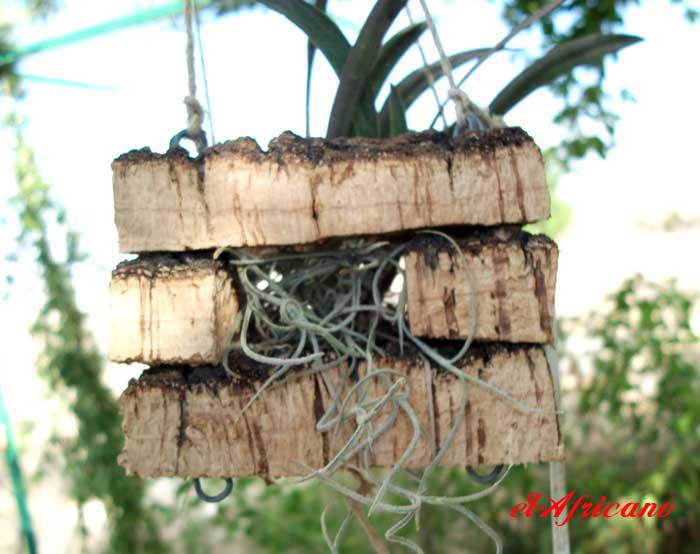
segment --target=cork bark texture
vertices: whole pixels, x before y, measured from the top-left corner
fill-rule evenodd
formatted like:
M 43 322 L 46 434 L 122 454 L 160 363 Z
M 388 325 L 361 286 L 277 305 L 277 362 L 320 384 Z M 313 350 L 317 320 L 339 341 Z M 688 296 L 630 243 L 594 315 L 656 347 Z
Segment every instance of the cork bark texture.
M 457 225 L 493 225 L 535 222 L 549 217 L 549 200 L 542 157 L 532 139 L 519 128 L 504 128 L 480 134 L 472 133 L 453 139 L 440 132 L 413 133 L 392 139 L 302 139 L 287 131 L 271 142 L 266 153 L 251 139 L 240 139 L 210 148 L 193 160 L 182 149 L 174 149 L 161 156 L 146 149 L 119 156 L 112 164 L 116 224 L 121 252 L 180 251 L 228 246 L 232 247 L 303 244 L 333 237 L 383 234 L 418 228 Z
M 316 469 L 324 466 L 355 428 L 348 421 L 341 430 L 339 440 L 334 443 L 329 433 L 318 432 L 315 425 L 331 401 L 331 387 L 338 383 L 339 369 L 328 371 L 326 381 L 319 375 L 305 376 L 271 387 L 240 417 L 241 408 L 260 386 L 262 381 L 233 379 L 218 369 L 202 368 L 184 372 L 176 368 L 145 371 L 138 380 L 132 380 L 120 400 L 125 446 L 118 462 L 130 473 L 142 477 L 178 476 L 183 478 L 259 476 L 270 477 L 305 475 L 295 460 Z M 541 348 L 536 346 L 505 347 L 493 345 L 476 349 L 466 359 L 463 370 L 500 388 L 528 406 L 542 408 L 543 414 L 522 413 L 505 401 L 475 385 L 468 386 L 468 403 L 456 435 L 440 465 L 461 467 L 507 463 L 533 463 L 563 459 L 563 446 L 556 416 L 552 380 Z M 463 392 L 463 384 L 452 375 L 427 367 L 421 359 L 375 359 L 375 367 L 389 367 L 404 373 L 410 403 L 420 421 L 422 430 L 418 446 L 405 467 L 416 468 L 426 465 L 454 422 Z M 405 412 L 401 412 L 392 427 L 374 442 L 370 462 L 373 467 L 390 467 L 400 458 L 414 433 Z M 385 387 L 375 380 L 368 393 L 367 399 L 384 395 Z M 379 413 L 379 422 L 388 412 Z
M 217 262 L 209 259 L 185 257 L 179 260 L 166 256 L 157 256 L 120 264 L 113 273 L 109 289 L 110 303 L 110 331 L 109 358 L 116 362 L 139 362 L 154 366 L 166 364 L 186 364 L 191 366 L 221 363 L 228 328 L 238 310 L 238 303 L 230 274 Z
M 407 305 L 411 332 L 418 336 L 436 338 L 462 338 L 470 335 L 472 318 L 471 301 L 472 289 L 467 271 L 473 274 L 476 285 L 477 314 L 476 339 L 490 341 L 548 343 L 552 341 L 552 331 L 558 252 L 556 244 L 543 236 L 533 236 L 523 233 L 506 241 L 491 237 L 485 240 L 474 238 L 461 243 L 463 258 L 450 249 L 438 251 L 429 242 L 406 255 Z
M 140 362 L 152 366 L 179 364 L 195 366 L 219 364 L 224 350 L 226 333 L 239 307 L 233 276 L 218 262 L 200 258 L 157 255 L 122 264 L 114 271 L 110 287 L 110 360 L 117 362 Z M 546 237 L 517 233 L 501 238 L 492 233 L 460 240 L 460 246 L 468 267 L 475 277 L 477 302 L 476 340 L 518 343 L 551 343 L 558 250 L 556 245 Z M 461 258 L 443 243 L 428 238 L 417 240 L 405 257 L 408 315 L 411 331 L 418 336 L 428 338 L 463 338 L 468 336 L 471 324 L 470 283 Z

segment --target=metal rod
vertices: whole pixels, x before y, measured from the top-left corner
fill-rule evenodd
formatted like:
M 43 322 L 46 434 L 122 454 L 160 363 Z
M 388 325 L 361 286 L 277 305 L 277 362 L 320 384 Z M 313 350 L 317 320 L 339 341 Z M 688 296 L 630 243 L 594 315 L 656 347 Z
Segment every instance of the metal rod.
M 26 494 L 24 489 L 19 459 L 14 443 L 11 426 L 4 402 L 1 387 L 0 389 L 0 426 L 5 428 L 6 445 L 5 458 L 10 473 L 19 514 L 22 533 L 27 544 L 27 549 L 30 554 L 37 554 L 37 548 L 30 515 L 26 501 Z

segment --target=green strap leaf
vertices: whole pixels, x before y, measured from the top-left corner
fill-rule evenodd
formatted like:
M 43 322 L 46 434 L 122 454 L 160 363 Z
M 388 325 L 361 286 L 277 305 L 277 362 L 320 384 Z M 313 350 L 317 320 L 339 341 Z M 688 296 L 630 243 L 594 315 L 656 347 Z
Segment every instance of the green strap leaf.
M 415 70 L 396 85 L 396 91 L 406 109 L 410 108 L 412 104 L 430 85 L 427 74 L 430 74 L 433 80 L 436 81 L 444 75 L 442 69 L 440 62 L 435 62 L 426 67 Z M 480 56 L 488 52 L 490 48 L 481 48 L 462 52 L 449 57 L 450 64 L 455 69 L 463 64 Z M 386 100 L 379 114 L 379 128 L 380 136 L 385 136 L 389 131 L 389 116 L 390 112 L 389 99 Z
M 377 96 L 388 76 L 399 60 L 412 45 L 417 41 L 421 34 L 427 27 L 425 23 L 417 23 L 409 26 L 396 34 L 383 45 L 379 53 L 378 59 L 368 79 L 361 101 L 361 105 L 365 110 L 368 105 L 374 109 Z M 377 135 L 384 137 L 387 133 Z M 376 121 L 376 113 L 374 113 L 374 120 Z
M 342 72 L 352 48 L 350 44 L 333 20 L 321 10 L 302 0 L 260 0 L 260 3 L 286 17 L 306 34 L 310 42 L 323 53 L 338 76 L 342 79 Z M 372 104 L 364 101 L 356 103 L 356 113 L 352 114 L 352 122 L 354 134 L 359 135 L 372 136 L 376 135 L 376 113 Z
M 305 134 L 308 138 L 310 134 L 310 107 L 311 85 L 311 79 L 314 59 L 316 48 L 314 44 L 311 40 L 307 40 L 307 73 L 305 91 Z M 325 13 L 327 6 L 327 0 L 315 0 L 314 5 L 317 9 Z
M 370 106 L 371 111 L 365 108 L 358 110 L 359 117 L 353 118 L 366 86 L 369 76 L 377 61 L 383 37 L 399 12 L 406 5 L 406 0 L 378 0 L 362 28 L 355 44 L 349 53 L 341 74 L 337 91 L 331 112 L 327 134 L 328 138 L 348 135 L 352 125 L 357 135 L 376 136 L 376 116 L 367 121 L 367 116 L 374 112 L 374 108 Z
M 643 40 L 639 37 L 630 35 L 610 34 L 596 34 L 568 41 L 552 48 L 547 54 L 530 65 L 511 81 L 494 99 L 488 108 L 492 114 L 503 115 L 539 87 L 550 84 L 559 77 L 569 72 L 576 67 L 584 65 L 591 65 L 599 63 L 606 54 L 615 53 L 623 48 Z
M 423 32 L 427 29 L 427 25 L 423 22 L 410 25 L 397 33 L 382 46 L 377 61 L 368 78 L 366 89 L 371 96 L 373 102 L 390 73 L 409 48 L 415 44 Z
M 335 23 L 322 11 L 302 0 L 259 0 L 261 4 L 286 17 L 306 34 L 310 42 L 323 53 L 336 73 L 340 76 L 351 48 L 350 43 Z
M 388 99 L 389 107 L 389 136 L 392 137 L 400 135 L 408 131 L 408 128 L 405 116 L 405 108 L 401 99 L 397 91 L 396 87 L 392 86 Z

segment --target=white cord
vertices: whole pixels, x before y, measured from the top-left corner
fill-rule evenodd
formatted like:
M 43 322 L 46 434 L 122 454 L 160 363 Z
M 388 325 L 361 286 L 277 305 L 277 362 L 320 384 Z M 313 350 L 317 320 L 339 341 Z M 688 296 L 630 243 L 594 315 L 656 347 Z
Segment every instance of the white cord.
M 427 4 L 426 0 L 420 0 L 421 5 L 424 12 L 427 24 L 431 32 L 434 43 L 438 52 L 442 69 L 448 81 L 450 88 L 448 94 L 454 103 L 457 121 L 462 128 L 465 124 L 465 111 L 464 98 L 459 94 L 459 90 L 453 76 L 451 63 L 445 53 L 431 14 Z
M 442 105 L 441 101 L 435 86 L 435 80 L 428 67 L 427 58 L 420 42 L 420 36 L 416 42 L 422 60 L 424 73 L 432 91 L 434 98 L 439 109 L 441 109 Z M 414 22 L 408 2 L 405 7 L 405 8 L 409 21 L 413 26 Z M 443 110 L 440 114 L 445 128 L 448 126 Z
M 193 22 L 194 0 L 185 0 L 184 5 L 184 14 L 186 38 L 186 51 L 188 82 L 188 94 L 184 100 L 187 111 L 187 135 L 195 144 L 199 152 L 204 148 L 203 133 L 202 125 L 204 116 L 204 111 L 201 105 L 196 98 L 196 82 L 194 52 L 194 43 Z
M 213 115 L 210 98 L 207 74 L 201 30 L 199 14 L 195 3 L 195 21 L 197 37 L 198 48 L 200 56 L 200 64 L 202 71 L 202 78 L 204 86 L 205 101 L 207 108 L 206 112 L 210 130 L 211 142 L 212 144 L 216 142 L 215 138 L 213 122 Z
M 469 98 L 466 93 L 459 88 L 454 79 L 451 63 L 446 55 L 441 42 L 433 19 L 427 4 L 427 0 L 420 0 L 423 10 L 437 50 L 440 58 L 440 62 L 443 72 L 447 78 L 449 83 L 448 97 L 453 101 L 455 108 L 458 129 L 488 129 L 493 127 L 493 122 L 487 113 L 482 110 L 473 102 Z M 434 120 L 431 127 L 435 124 Z

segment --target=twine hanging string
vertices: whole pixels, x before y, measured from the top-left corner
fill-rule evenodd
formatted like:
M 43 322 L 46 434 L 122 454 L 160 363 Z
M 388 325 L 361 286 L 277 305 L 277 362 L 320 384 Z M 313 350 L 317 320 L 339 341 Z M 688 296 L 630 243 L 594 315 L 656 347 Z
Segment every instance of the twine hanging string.
M 462 78 L 456 86 L 461 87 L 472 74 L 486 61 L 495 53 L 504 49 L 509 41 L 520 33 L 528 28 L 534 23 L 546 17 L 562 4 L 565 0 L 553 0 L 534 12 L 509 31 L 508 34 L 484 54 L 480 56 L 477 61 Z M 430 128 L 433 128 L 440 117 L 444 120 L 444 108 L 447 101 L 441 103 L 437 113 L 430 124 Z M 504 125 L 501 117 L 492 115 L 491 120 L 494 125 L 499 127 Z
M 187 111 L 187 137 L 195 143 L 198 151 L 201 151 L 206 145 L 205 135 L 202 126 L 204 115 L 204 111 L 196 96 L 196 75 L 195 70 L 193 17 L 195 9 L 194 4 L 194 0 L 185 0 L 184 5 L 184 18 L 186 38 L 186 52 L 188 83 L 188 94 L 184 100 Z
M 423 48 L 420 42 L 420 36 L 416 42 L 421 58 L 423 65 L 423 70 L 439 110 L 445 129 L 448 125 L 444 114 L 444 110 L 442 110 L 442 104 L 435 86 L 435 80 L 433 75 L 429 68 L 426 56 Z M 415 24 L 408 2 L 406 3 L 405 10 L 411 25 Z
M 448 97 L 453 101 L 455 108 L 458 129 L 466 129 L 483 127 L 487 128 L 491 126 L 489 116 L 476 105 L 469 98 L 459 87 L 455 81 L 453 74 L 453 69 L 449 59 L 445 52 L 432 16 L 427 4 L 427 0 L 419 0 L 439 56 L 442 71 L 448 80 L 449 86 Z
M 204 87 L 204 93 L 207 110 L 206 110 L 211 140 L 211 143 L 216 143 L 214 131 L 212 110 L 209 89 L 206 64 L 202 37 L 199 13 L 195 4 L 194 15 L 194 19 L 196 28 L 197 40 L 197 45 L 199 52 L 201 71 L 202 69 L 202 80 Z

